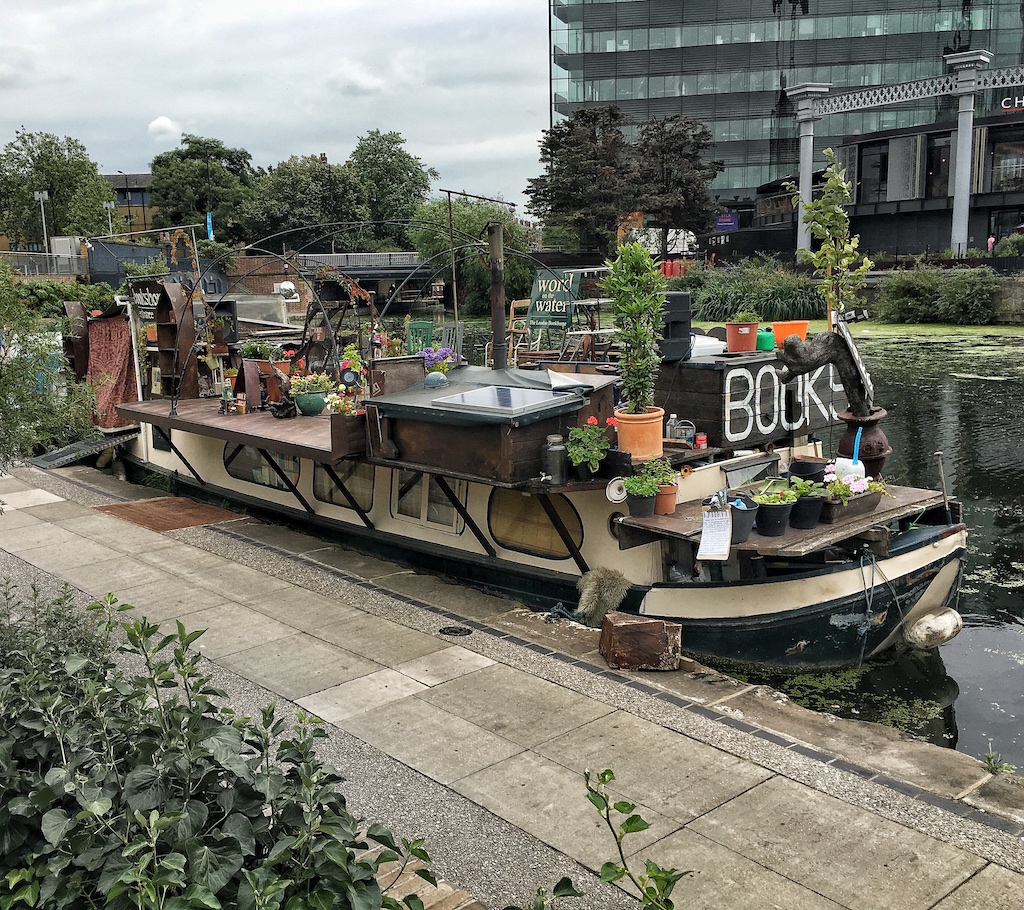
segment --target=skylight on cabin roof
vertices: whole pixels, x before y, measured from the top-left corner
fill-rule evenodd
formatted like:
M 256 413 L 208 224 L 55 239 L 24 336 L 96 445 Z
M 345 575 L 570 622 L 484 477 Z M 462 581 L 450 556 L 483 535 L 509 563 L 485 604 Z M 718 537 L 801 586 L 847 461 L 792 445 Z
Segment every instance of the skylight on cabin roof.
M 557 410 L 569 400 L 578 400 L 578 395 L 571 392 L 543 389 L 500 386 L 487 386 L 468 391 L 435 399 L 431 402 L 434 407 L 473 413 L 507 417 L 513 417 L 550 410 Z

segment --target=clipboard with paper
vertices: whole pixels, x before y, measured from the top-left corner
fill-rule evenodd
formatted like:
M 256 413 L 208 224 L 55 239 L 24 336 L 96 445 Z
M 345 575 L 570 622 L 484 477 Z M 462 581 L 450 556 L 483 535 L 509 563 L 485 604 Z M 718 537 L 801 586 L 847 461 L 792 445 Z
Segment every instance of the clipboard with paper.
M 696 556 L 697 560 L 726 561 L 730 555 L 732 531 L 732 518 L 725 489 L 714 494 L 703 510 L 701 536 Z

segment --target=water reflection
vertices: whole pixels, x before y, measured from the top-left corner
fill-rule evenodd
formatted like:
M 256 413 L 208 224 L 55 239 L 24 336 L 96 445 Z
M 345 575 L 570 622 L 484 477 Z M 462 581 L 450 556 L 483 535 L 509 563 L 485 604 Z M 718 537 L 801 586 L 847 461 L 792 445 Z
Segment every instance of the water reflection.
M 963 337 L 955 334 L 909 338 L 876 337 L 857 332 L 857 340 L 876 386 L 876 402 L 890 412 L 883 427 L 895 451 L 884 467 L 888 481 L 936 489 L 940 481 L 935 451 L 941 451 L 948 490 L 962 501 L 969 532 L 969 557 L 959 608 L 965 619 L 965 631 L 941 649 L 941 660 L 959 686 L 956 710 L 959 727 L 959 749 L 980 758 L 988 751 L 990 741 L 1006 760 L 1024 769 L 1024 736 L 1018 722 L 1024 696 L 1024 469 L 1024 421 L 1020 415 L 1024 395 L 1024 338 L 1003 336 Z M 892 675 L 910 683 L 919 671 L 893 667 Z

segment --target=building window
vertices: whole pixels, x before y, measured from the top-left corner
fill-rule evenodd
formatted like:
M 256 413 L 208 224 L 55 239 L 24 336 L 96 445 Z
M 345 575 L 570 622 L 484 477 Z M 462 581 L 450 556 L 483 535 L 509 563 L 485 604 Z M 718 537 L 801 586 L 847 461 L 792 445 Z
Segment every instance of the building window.
M 359 507 L 365 512 L 371 510 L 373 499 L 374 466 L 362 462 L 351 460 L 344 460 L 333 466 L 334 472 L 352 495 Z M 313 495 L 317 500 L 344 508 L 351 508 L 349 502 L 321 464 L 314 464 Z
M 288 490 L 287 486 L 264 459 L 256 448 L 243 445 L 236 456 L 229 461 L 229 457 L 235 452 L 236 444 L 226 443 L 224 448 L 223 457 L 225 468 L 231 477 L 277 490 Z M 297 485 L 300 475 L 300 461 L 298 457 L 276 453 L 268 453 L 270 457 L 281 469 L 293 485 Z
M 943 198 L 949 196 L 949 184 L 951 153 L 951 138 L 948 134 L 944 136 L 929 136 L 927 142 L 927 150 L 925 192 L 925 198 Z
M 871 145 L 866 145 L 861 148 L 859 165 L 860 189 L 857 199 L 858 203 L 886 202 L 887 194 L 888 172 L 888 142 Z
M 460 534 L 462 525 L 459 515 L 434 476 L 407 470 L 393 471 L 392 503 L 394 516 Z M 458 500 L 465 504 L 467 484 L 463 481 L 447 480 Z
M 538 497 L 513 490 L 495 488 L 491 493 L 488 506 L 488 525 L 492 538 L 501 546 L 511 550 L 550 559 L 569 559 L 570 555 L 563 541 L 553 526 Z M 567 498 L 561 495 L 550 495 L 550 500 L 576 547 L 581 548 L 583 541 L 583 526 L 579 515 Z
M 992 160 L 992 192 L 1016 192 L 1024 190 L 1024 139 L 1019 140 L 996 142 L 993 147 Z

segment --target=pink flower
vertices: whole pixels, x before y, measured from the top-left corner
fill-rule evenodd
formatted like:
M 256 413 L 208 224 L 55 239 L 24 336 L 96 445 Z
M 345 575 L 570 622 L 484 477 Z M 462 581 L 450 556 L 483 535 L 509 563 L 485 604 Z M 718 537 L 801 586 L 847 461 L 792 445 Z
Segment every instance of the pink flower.
M 868 482 L 867 478 L 854 478 L 850 477 L 845 480 L 852 493 L 857 494 L 866 492 L 868 487 Z

